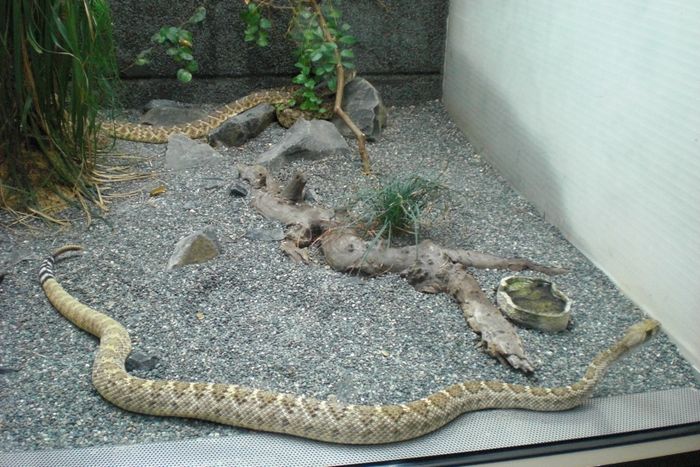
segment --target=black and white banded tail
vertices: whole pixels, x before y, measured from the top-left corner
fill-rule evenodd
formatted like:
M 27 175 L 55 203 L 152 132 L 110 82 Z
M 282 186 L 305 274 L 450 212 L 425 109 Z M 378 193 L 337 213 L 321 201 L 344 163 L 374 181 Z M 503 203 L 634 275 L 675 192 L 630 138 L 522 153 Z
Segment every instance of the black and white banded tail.
M 69 251 L 78 251 L 84 249 L 79 245 L 66 245 L 60 248 L 55 251 L 43 261 L 41 266 L 39 270 L 39 276 L 40 284 L 43 285 L 46 281 L 50 279 L 54 279 L 54 273 L 53 271 L 56 259 L 62 254 Z

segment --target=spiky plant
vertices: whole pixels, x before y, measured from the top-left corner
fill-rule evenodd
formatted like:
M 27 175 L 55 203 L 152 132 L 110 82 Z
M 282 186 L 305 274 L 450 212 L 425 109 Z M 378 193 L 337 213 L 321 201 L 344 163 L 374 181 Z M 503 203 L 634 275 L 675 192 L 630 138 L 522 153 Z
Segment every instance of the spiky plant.
M 360 192 L 356 203 L 359 218 L 358 222 L 368 236 L 376 238 L 385 238 L 390 244 L 393 237 L 403 235 L 413 235 L 417 244 L 419 240 L 420 224 L 423 213 L 438 196 L 442 187 L 436 180 L 416 175 L 408 175 L 393 178 L 383 183 L 377 188 Z
M 53 193 L 68 200 L 77 198 L 84 206 L 84 199 L 100 202 L 100 197 L 91 180 L 91 174 L 94 167 L 97 131 L 96 118 L 100 105 L 113 103 L 113 84 L 117 71 L 110 14 L 106 0 L 3 0 L 0 15 L 0 65 L 2 72 L 0 83 L 0 205 L 10 209 L 39 212 L 46 209 L 45 193 Z

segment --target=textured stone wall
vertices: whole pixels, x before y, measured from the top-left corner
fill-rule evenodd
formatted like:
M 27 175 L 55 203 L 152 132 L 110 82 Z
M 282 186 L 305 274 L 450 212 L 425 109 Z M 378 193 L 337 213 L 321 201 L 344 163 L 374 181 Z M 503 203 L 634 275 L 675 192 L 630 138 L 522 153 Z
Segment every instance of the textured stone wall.
M 271 47 L 261 48 L 243 41 L 243 23 L 239 15 L 245 4 L 239 0 L 185 0 L 174 2 L 147 0 L 119 0 L 111 3 L 114 20 L 119 62 L 124 77 L 123 102 L 125 106 L 137 106 L 152 98 L 169 98 L 189 102 L 211 103 L 227 101 L 256 89 L 287 84 L 295 72 L 291 43 L 283 37 L 289 17 L 281 13 L 273 16 L 274 33 Z M 448 0 L 345 0 L 341 5 L 345 21 L 352 26 L 351 32 L 360 40 L 354 47 L 359 73 L 377 86 L 388 104 L 406 104 L 440 97 Z M 190 84 L 181 84 L 175 78 L 175 66 L 162 53 L 154 54 L 154 62 L 147 66 L 127 68 L 139 51 L 151 45 L 150 36 L 163 25 L 178 25 L 200 5 L 207 7 L 207 19 L 192 30 L 195 35 L 195 54 L 201 69 Z

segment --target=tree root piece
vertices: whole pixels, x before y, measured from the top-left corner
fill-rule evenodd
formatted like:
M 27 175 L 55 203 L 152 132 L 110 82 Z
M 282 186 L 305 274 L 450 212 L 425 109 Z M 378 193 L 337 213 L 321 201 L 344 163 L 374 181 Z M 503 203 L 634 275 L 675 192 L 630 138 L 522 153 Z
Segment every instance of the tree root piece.
M 309 262 L 307 246 L 318 240 L 326 262 L 336 271 L 376 276 L 387 273 L 399 273 L 417 290 L 426 293 L 448 293 L 457 301 L 469 326 L 481 336 L 481 343 L 486 352 L 505 364 L 526 373 L 534 372 L 534 368 L 526 355 L 521 341 L 514 328 L 488 298 L 477 281 L 468 271 L 467 267 L 503 269 L 518 271 L 528 269 L 551 275 L 569 272 L 565 268 L 546 266 L 523 258 L 505 258 L 480 252 L 443 247 L 427 239 L 414 246 L 390 247 L 381 240 L 365 240 L 338 218 L 335 211 L 301 202 L 305 180 L 302 174 L 296 174 L 285 188 L 280 189 L 261 167 L 240 168 L 241 176 L 257 182 L 258 186 L 253 188 L 253 206 L 265 216 L 283 222 L 287 227 L 287 235 L 281 246 L 282 250 L 296 261 Z

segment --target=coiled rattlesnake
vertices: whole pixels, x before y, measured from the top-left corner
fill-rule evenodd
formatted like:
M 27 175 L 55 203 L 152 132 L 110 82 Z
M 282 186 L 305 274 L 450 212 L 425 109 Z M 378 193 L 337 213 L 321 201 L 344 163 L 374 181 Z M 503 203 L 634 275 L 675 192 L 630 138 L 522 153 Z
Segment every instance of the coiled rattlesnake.
M 526 386 L 496 381 L 467 381 L 447 387 L 424 398 L 403 404 L 375 406 L 350 405 L 235 385 L 144 379 L 131 376 L 125 371 L 125 361 L 132 348 L 127 330 L 113 319 L 81 303 L 66 292 L 54 278 L 53 270 L 55 259 L 64 252 L 82 249 L 76 245 L 68 245 L 57 250 L 43 262 L 40 271 L 40 281 L 47 298 L 60 313 L 80 328 L 98 337 L 100 344 L 94 363 L 92 377 L 95 388 L 106 400 L 128 411 L 161 416 L 189 417 L 258 430 L 284 433 L 329 442 L 352 444 L 376 444 L 400 441 L 423 435 L 439 428 L 465 412 L 491 408 L 516 408 L 540 411 L 558 411 L 573 408 L 587 399 L 610 365 L 627 351 L 643 343 L 658 331 L 660 324 L 654 320 L 644 320 L 630 327 L 621 339 L 593 359 L 582 378 L 570 386 L 553 388 Z

